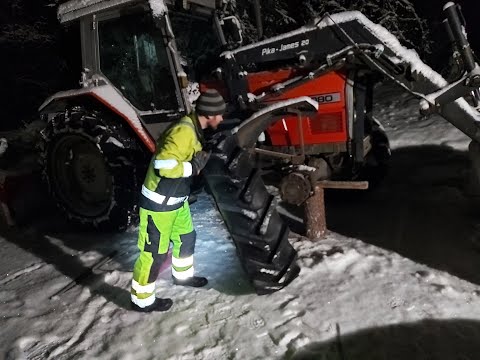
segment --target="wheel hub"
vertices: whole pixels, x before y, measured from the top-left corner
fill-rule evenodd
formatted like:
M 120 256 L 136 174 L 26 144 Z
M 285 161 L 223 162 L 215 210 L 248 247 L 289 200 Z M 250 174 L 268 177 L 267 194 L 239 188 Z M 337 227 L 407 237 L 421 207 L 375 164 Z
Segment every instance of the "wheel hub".
M 81 153 L 74 159 L 73 164 L 74 171 L 78 184 L 84 192 L 100 194 L 107 189 L 106 188 L 105 178 L 107 173 L 106 165 L 103 159 L 98 155 L 102 154 L 98 151 L 97 154 L 89 152 L 87 153 Z
M 63 203 L 73 211 L 83 216 L 94 217 L 98 216 L 104 213 L 109 209 L 111 202 L 111 195 L 113 183 L 111 175 L 102 153 L 95 143 L 86 137 L 79 134 L 66 134 L 53 143 L 49 152 L 49 163 L 50 177 L 55 193 L 59 196 Z
M 294 172 L 289 174 L 289 175 L 282 179 L 280 186 L 282 200 L 290 204 L 296 205 L 300 205 L 309 197 L 312 190 L 310 179 L 305 174 L 298 172 Z

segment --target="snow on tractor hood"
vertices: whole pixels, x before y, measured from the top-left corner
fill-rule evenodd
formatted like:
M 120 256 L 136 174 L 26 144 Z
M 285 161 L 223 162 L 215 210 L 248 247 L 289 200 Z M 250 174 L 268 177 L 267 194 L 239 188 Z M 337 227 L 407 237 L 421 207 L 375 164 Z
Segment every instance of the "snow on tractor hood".
M 82 17 L 108 9 L 121 6 L 130 3 L 138 3 L 138 0 L 107 0 L 109 1 L 101 0 L 71 0 L 60 5 L 57 12 L 58 19 L 62 23 L 73 21 Z M 163 15 L 168 10 L 163 0 L 147 0 L 152 10 L 153 15 L 159 17 Z

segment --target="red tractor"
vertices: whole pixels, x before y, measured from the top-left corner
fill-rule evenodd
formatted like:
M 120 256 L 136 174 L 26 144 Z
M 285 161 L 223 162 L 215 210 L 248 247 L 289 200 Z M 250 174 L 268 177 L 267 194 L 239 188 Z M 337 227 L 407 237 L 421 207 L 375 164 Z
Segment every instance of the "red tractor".
M 189 96 L 193 75 L 200 84 L 200 89 L 216 87 L 227 100 L 227 113 L 223 128 L 209 135 L 207 143 L 214 152 L 204 177 L 236 245 L 241 262 L 259 293 L 275 291 L 288 284 L 300 272 L 295 262 L 296 253 L 288 241 L 288 228 L 276 211 L 275 198 L 267 191 L 262 178 L 262 168 L 266 163 L 281 176 L 281 192 L 284 200 L 299 205 L 311 196 L 315 182 L 324 179 L 343 180 L 370 179 L 383 173 L 390 155 L 388 139 L 380 123 L 372 117 L 373 84 L 386 77 L 418 96 L 424 113 L 436 111 L 476 141 L 480 140 L 476 126 L 480 118 L 475 108 L 460 97 L 472 94 L 471 99 L 477 99 L 480 74 L 462 30 L 457 5 L 450 3 L 444 6 L 452 36 L 461 46 L 466 72 L 463 78 L 452 85 L 420 61 L 416 53 L 401 46 L 395 37 L 357 12 L 328 15 L 320 21 L 288 33 L 241 47 L 241 28 L 236 17 L 228 13 L 228 2 L 211 0 L 166 1 L 160 0 L 73 0 L 60 5 L 58 15 L 62 23 L 80 22 L 83 67 L 81 88 L 57 93 L 45 101 L 39 110 L 48 120 L 44 135 L 45 175 L 52 195 L 69 217 L 83 223 L 120 228 L 128 226 L 136 216 L 136 201 L 146 164 L 158 137 L 169 124 L 193 109 Z M 207 44 L 216 39 L 223 52 L 219 55 Z

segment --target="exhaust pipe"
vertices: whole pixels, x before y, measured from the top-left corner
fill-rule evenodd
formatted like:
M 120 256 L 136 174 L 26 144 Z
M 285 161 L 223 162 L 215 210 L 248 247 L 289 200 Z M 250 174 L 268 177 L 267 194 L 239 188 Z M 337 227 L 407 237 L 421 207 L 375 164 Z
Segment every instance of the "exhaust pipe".
M 227 43 L 220 20 L 217 14 L 215 14 L 214 17 L 214 26 L 217 33 L 218 38 L 222 46 L 223 47 L 224 47 L 228 44 Z
M 459 5 L 452 2 L 449 2 L 444 5 L 443 10 L 447 18 L 446 28 L 449 39 L 453 41 L 462 57 L 464 63 L 465 69 L 468 73 L 472 72 L 476 66 L 475 60 L 469 43 L 466 37 L 465 26 L 465 21 Z M 473 96 L 474 106 L 478 108 L 480 99 L 480 93 L 479 89 L 472 90 Z
M 475 62 L 472 50 L 466 36 L 464 28 L 464 22 L 462 21 L 463 17 L 460 7 L 456 4 L 452 2 L 448 2 L 444 7 L 443 10 L 447 18 L 448 24 L 450 28 L 450 31 L 447 31 L 449 37 L 452 36 L 458 49 L 462 55 L 465 65 L 466 71 L 471 72 L 475 67 Z
M 261 11 L 260 0 L 254 0 L 254 8 L 256 23 L 258 35 L 258 38 L 261 40 L 263 37 L 263 27 L 261 15 Z
M 444 19 L 442 22 L 442 23 L 444 26 L 445 31 L 449 40 L 449 45 L 451 45 L 453 47 L 454 51 L 458 51 L 457 46 L 457 44 L 451 28 L 449 24 L 449 23 L 448 19 Z

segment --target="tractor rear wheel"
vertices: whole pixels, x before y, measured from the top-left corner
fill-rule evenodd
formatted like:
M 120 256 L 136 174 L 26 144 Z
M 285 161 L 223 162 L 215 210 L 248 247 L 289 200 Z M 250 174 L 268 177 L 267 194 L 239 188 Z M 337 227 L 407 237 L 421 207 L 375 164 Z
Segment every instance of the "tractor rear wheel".
M 147 160 L 139 161 L 141 151 L 136 141 L 128 132 L 119 119 L 107 112 L 86 109 L 82 107 L 75 107 L 54 117 L 47 125 L 43 132 L 44 141 L 42 158 L 44 167 L 43 174 L 51 195 L 59 208 L 73 222 L 106 230 L 124 230 L 137 220 L 137 204 L 139 177 L 139 170 L 134 164 L 146 164 Z

